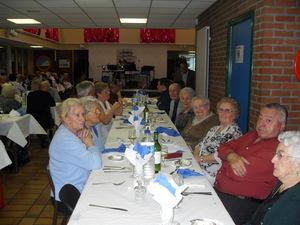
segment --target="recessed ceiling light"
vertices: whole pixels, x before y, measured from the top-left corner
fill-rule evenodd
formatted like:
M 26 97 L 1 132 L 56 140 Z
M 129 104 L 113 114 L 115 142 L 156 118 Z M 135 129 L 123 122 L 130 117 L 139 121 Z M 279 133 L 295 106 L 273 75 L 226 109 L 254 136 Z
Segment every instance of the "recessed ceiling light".
M 16 24 L 40 24 L 40 22 L 36 20 L 32 19 L 7 19 L 7 20 Z
M 43 46 L 29 46 L 32 48 L 43 48 Z
M 123 23 L 139 23 L 143 24 L 147 23 L 147 18 L 120 18 L 120 22 Z

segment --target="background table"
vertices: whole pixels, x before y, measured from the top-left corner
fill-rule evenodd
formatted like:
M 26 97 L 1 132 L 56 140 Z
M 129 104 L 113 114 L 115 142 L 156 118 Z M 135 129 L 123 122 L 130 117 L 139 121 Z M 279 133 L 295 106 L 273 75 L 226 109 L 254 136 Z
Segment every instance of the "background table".
M 12 163 L 8 155 L 5 147 L 2 141 L 0 139 L 0 170 L 9 165 Z
M 0 121 L 0 135 L 5 136 L 14 142 L 22 147 L 24 147 L 27 143 L 26 137 L 31 134 L 46 134 L 45 130 L 41 127 L 41 126 L 35 119 L 32 115 L 28 114 L 18 117 L 10 117 L 6 114 L 7 115 L 3 115 L 1 120 Z
M 147 193 L 145 200 L 135 200 L 133 186 L 133 179 L 130 173 L 120 172 L 106 173 L 102 170 L 94 170 L 91 173 L 75 209 L 69 221 L 69 225 L 83 225 L 87 224 L 92 225 L 100 224 L 111 225 L 131 225 L 135 224 L 144 225 L 161 225 L 160 206 L 151 197 L 149 193 Z M 185 179 L 185 184 L 189 185 L 189 191 L 210 191 L 213 195 L 193 195 L 185 196 L 179 206 L 174 210 L 175 220 L 182 225 L 189 225 L 191 219 L 202 218 L 209 218 L 221 221 L 223 225 L 232 225 L 234 223 L 215 192 L 205 176 L 200 177 L 192 177 Z M 122 143 L 128 142 L 127 137 L 130 126 L 126 127 L 120 120 L 115 120 L 113 124 L 106 143 L 106 147 L 115 147 Z M 181 136 L 177 137 L 168 137 L 164 136 L 168 143 L 162 143 L 163 148 L 169 148 L 170 151 L 183 150 L 183 159 L 192 158 L 192 165 L 191 169 L 201 172 L 201 169 L 198 164 L 194 159 L 188 147 L 185 143 Z M 114 153 L 102 154 L 103 166 L 110 165 L 124 167 L 128 167 L 129 163 L 126 159 L 119 161 L 111 161 L 108 157 Z M 157 113 L 156 118 L 157 124 L 155 126 L 174 127 L 168 116 L 164 114 Z M 97 204 L 128 209 L 128 212 L 92 207 L 88 204 Z M 164 172 L 169 173 L 175 169 L 171 162 L 166 162 L 166 166 L 161 168 Z M 126 180 L 124 184 L 118 186 L 111 184 L 107 184 L 93 185 L 94 182 L 120 182 Z

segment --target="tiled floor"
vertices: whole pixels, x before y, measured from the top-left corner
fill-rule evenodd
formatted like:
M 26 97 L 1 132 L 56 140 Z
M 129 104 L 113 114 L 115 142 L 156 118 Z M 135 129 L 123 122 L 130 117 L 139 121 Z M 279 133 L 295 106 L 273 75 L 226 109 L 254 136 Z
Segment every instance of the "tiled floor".
M 18 173 L 14 173 L 3 171 L 4 189 L 4 198 L 5 204 L 4 208 L 0 209 L 0 225 L 6 225 L 14 224 L 17 225 L 51 225 L 52 223 L 53 208 L 50 199 L 50 188 L 47 177 L 46 170 L 46 166 L 48 163 L 48 149 L 42 149 L 32 142 L 32 146 L 30 150 L 31 154 L 31 161 L 21 168 Z M 59 218 L 58 225 L 61 223 L 61 218 Z

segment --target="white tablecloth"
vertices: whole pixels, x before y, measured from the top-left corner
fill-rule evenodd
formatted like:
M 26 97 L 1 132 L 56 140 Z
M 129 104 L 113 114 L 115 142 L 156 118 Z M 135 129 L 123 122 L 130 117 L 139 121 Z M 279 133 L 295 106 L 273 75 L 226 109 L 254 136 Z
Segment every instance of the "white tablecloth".
M 12 163 L 8 155 L 4 145 L 2 141 L 0 139 L 0 170 L 5 167 L 11 164 Z
M 62 103 L 56 103 L 56 106 L 51 107 L 50 110 L 52 117 L 56 126 L 59 126 L 61 122 L 60 115 L 59 117 L 60 113 L 60 108 Z
M 7 115 L 3 115 L 1 120 L 0 121 L 0 135 L 5 136 L 14 142 L 22 147 L 24 147 L 27 143 L 26 137 L 31 134 L 46 134 L 45 130 L 41 127 L 41 126 L 35 119 L 32 115 L 28 114 L 26 114 L 26 115 L 18 117 L 10 117 Z
M 145 200 L 135 200 L 132 186 L 133 182 L 132 173 L 122 173 L 118 172 L 112 173 L 104 173 L 103 170 L 96 170 L 91 173 L 75 209 L 68 224 L 71 225 L 96 225 L 100 224 L 107 225 L 132 225 L 136 224 L 143 225 L 157 225 L 161 224 L 160 207 L 151 197 L 149 193 L 147 193 Z M 208 218 L 220 221 L 219 225 L 232 225 L 234 223 L 212 187 L 204 175 L 199 177 L 192 177 L 185 179 L 185 184 L 189 185 L 188 191 L 210 191 L 214 195 L 193 195 L 185 196 L 183 200 L 174 211 L 175 219 L 182 225 L 190 225 L 190 220 L 200 218 Z M 127 142 L 128 129 L 121 126 L 120 121 L 115 120 L 106 143 L 106 147 L 115 147 L 122 143 Z M 192 158 L 192 165 L 191 169 L 201 172 L 201 169 L 198 164 L 194 159 L 189 149 L 181 137 L 164 137 L 172 146 L 176 145 L 178 150 L 184 150 L 183 158 Z M 114 153 L 107 153 L 102 156 L 104 166 L 108 165 L 123 166 L 130 166 L 126 158 L 122 161 L 113 161 L 109 160 L 108 156 Z M 174 126 L 166 114 L 156 114 L 157 122 L 157 126 L 164 126 L 165 127 Z M 128 212 L 92 207 L 88 204 L 96 204 L 115 207 L 126 208 Z M 173 162 L 166 162 L 165 167 L 162 167 L 163 172 L 169 173 L 175 169 Z M 108 181 L 115 182 L 120 182 L 126 180 L 124 184 L 117 186 L 110 184 L 91 185 L 94 182 L 104 182 Z M 162 144 L 163 148 L 168 147 L 168 144 Z M 174 149 L 169 150 L 174 151 Z

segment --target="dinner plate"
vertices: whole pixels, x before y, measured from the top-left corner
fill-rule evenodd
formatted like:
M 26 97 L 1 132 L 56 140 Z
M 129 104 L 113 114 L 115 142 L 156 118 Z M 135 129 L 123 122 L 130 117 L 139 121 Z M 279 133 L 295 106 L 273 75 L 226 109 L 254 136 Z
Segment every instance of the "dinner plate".
M 222 225 L 224 224 L 216 220 L 205 218 L 201 218 L 203 219 L 197 219 L 191 220 L 191 225 Z
M 181 159 L 180 161 L 175 164 L 178 165 L 180 169 L 190 168 L 192 165 L 192 161 L 188 159 Z
M 112 161 L 118 161 L 116 162 L 120 161 L 123 161 L 124 159 L 124 155 L 119 154 L 116 154 L 108 156 L 108 159 Z

